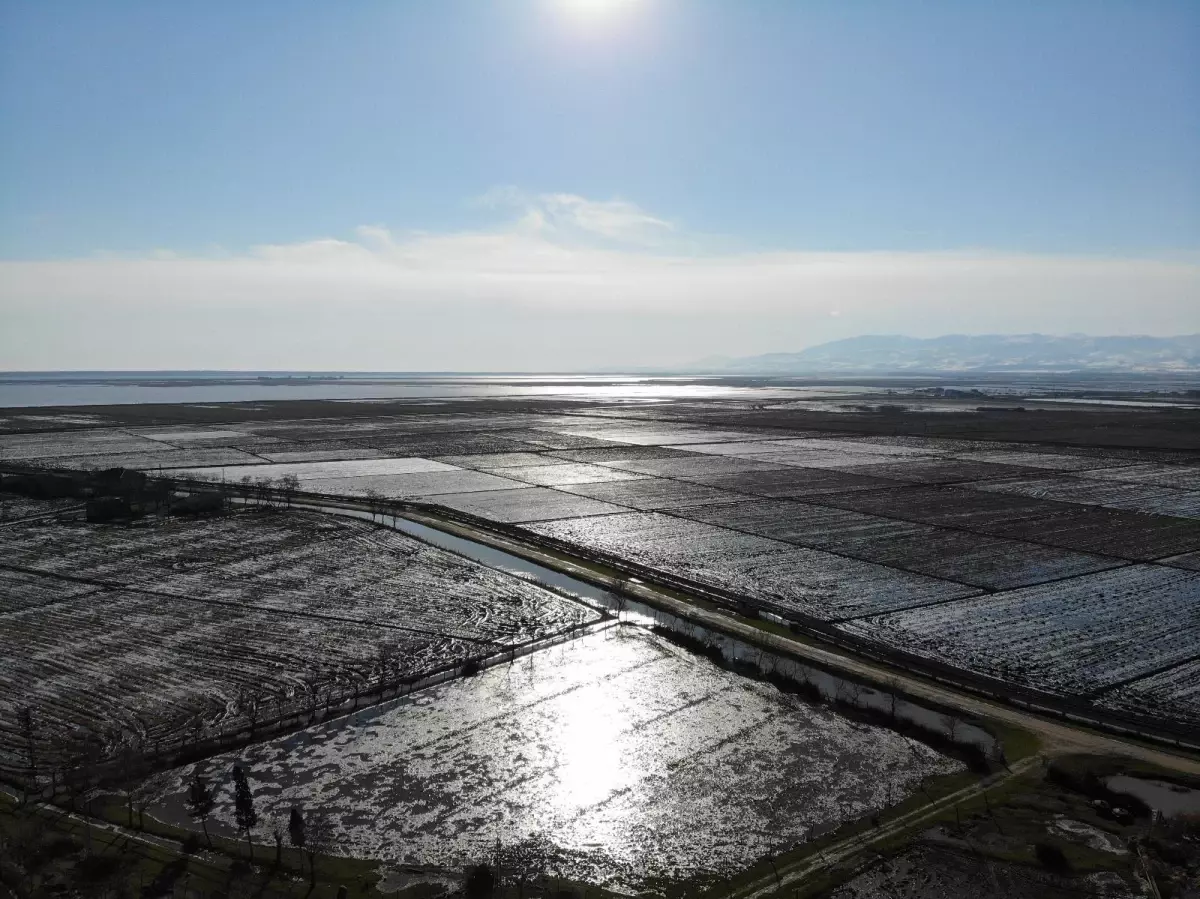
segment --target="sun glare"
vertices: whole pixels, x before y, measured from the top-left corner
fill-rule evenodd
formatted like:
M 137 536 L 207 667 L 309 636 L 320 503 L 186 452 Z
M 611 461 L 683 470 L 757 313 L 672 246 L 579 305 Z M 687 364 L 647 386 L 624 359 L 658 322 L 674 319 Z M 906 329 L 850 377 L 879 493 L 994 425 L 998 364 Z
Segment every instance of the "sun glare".
M 573 19 L 583 25 L 600 25 L 615 18 L 637 4 L 640 0 L 558 0 L 559 5 Z

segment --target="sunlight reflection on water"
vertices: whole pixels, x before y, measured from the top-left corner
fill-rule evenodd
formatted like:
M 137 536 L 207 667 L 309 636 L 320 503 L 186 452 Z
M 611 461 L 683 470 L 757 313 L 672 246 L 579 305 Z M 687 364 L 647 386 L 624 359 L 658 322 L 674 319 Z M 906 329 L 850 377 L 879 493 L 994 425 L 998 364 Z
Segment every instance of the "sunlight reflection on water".
M 490 856 L 496 846 L 540 846 L 546 863 L 568 875 L 632 892 L 652 877 L 679 879 L 732 873 L 767 853 L 777 853 L 841 822 L 870 813 L 914 790 L 921 777 L 958 768 L 958 763 L 886 729 L 866 726 L 690 655 L 637 627 L 593 635 L 331 723 L 204 762 L 200 766 L 220 787 L 213 829 L 232 834 L 230 771 L 236 760 L 249 772 L 265 820 L 299 805 L 333 819 L 340 853 L 404 864 L 460 869 Z M 180 801 L 191 769 L 180 771 L 171 797 L 156 813 L 178 824 L 188 823 Z

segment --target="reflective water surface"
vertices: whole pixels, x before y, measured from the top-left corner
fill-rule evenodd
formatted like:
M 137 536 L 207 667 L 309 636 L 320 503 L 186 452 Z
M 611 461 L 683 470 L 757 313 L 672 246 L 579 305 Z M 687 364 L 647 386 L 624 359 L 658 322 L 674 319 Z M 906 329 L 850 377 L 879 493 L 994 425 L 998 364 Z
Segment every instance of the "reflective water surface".
M 496 848 L 523 845 L 550 870 L 631 892 L 662 879 L 678 880 L 731 874 L 756 860 L 903 799 L 929 774 L 958 770 L 960 764 L 887 729 L 863 725 L 692 656 L 638 627 L 627 626 L 596 634 L 344 719 L 201 763 L 199 769 L 220 784 L 215 829 L 232 834 L 231 767 L 238 762 L 247 770 L 265 830 L 295 804 L 333 824 L 337 853 L 387 860 L 390 864 L 457 869 L 490 857 Z M 178 770 L 168 798 L 154 813 L 174 823 L 188 823 L 181 804 L 191 769 Z
M 312 400 L 518 398 L 601 399 L 638 402 L 723 397 L 750 399 L 789 398 L 806 394 L 808 390 L 755 388 L 708 383 L 696 378 L 582 375 L 562 376 L 531 375 L 495 376 L 470 375 L 452 376 L 359 376 L 352 374 L 319 375 L 276 373 L 177 373 L 87 373 L 9 374 L 0 378 L 0 408 L 13 407 L 111 405 L 146 403 L 212 403 L 299 400 Z M 838 390 L 821 388 L 821 396 Z

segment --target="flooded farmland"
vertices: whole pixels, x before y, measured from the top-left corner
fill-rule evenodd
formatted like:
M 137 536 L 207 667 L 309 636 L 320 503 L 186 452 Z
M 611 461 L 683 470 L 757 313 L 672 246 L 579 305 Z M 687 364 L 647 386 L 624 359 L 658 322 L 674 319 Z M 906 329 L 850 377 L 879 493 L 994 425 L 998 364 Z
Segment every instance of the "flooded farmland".
M 178 770 L 162 804 L 152 812 L 171 823 L 191 826 L 182 801 L 194 772 L 218 784 L 215 831 L 234 836 L 231 770 L 235 763 L 246 769 L 264 825 L 297 806 L 332 825 L 333 853 L 381 859 L 386 865 L 459 870 L 493 856 L 498 847 L 524 847 L 542 869 L 631 893 L 661 882 L 720 877 L 904 799 L 928 776 L 960 770 L 962 764 L 888 729 L 860 723 L 714 665 L 639 628 L 626 626 L 595 634 L 349 717 Z

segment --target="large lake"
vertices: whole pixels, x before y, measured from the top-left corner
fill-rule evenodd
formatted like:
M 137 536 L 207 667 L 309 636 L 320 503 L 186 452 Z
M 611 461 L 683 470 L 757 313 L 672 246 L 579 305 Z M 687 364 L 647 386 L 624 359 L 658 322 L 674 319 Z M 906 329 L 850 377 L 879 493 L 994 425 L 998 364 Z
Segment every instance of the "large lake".
M 512 397 L 648 401 L 729 397 L 764 399 L 842 397 L 868 391 L 872 388 L 844 386 L 793 386 L 751 387 L 733 383 L 716 383 L 712 378 L 587 375 L 439 375 L 328 373 L 198 373 L 194 372 L 130 373 L 74 373 L 0 374 L 0 408 L 165 403 L 214 403 L 301 400 L 421 399 L 438 400 Z

